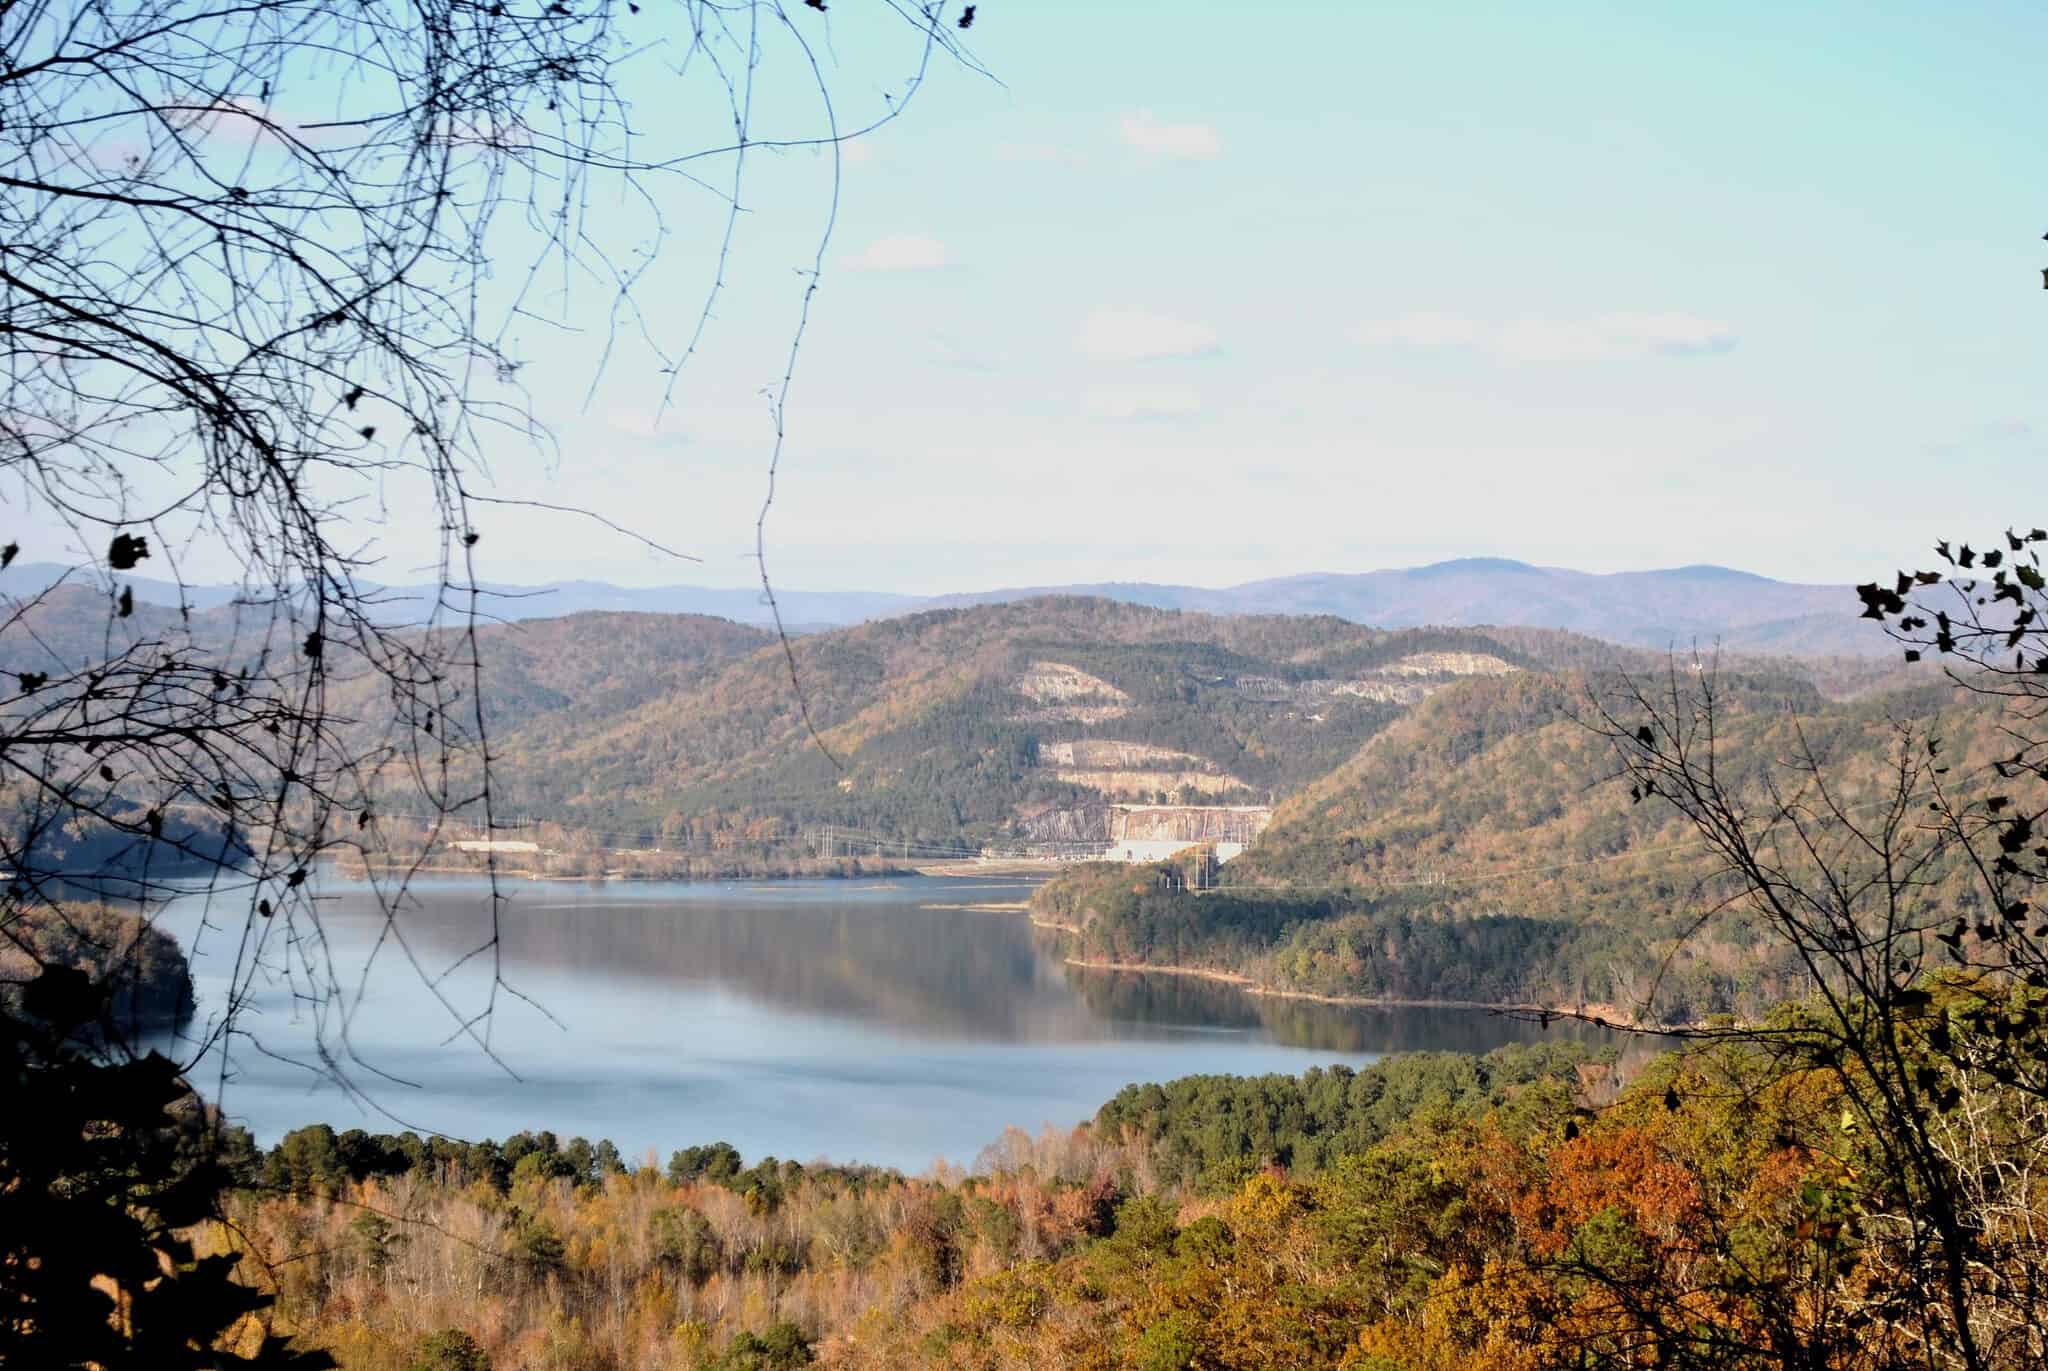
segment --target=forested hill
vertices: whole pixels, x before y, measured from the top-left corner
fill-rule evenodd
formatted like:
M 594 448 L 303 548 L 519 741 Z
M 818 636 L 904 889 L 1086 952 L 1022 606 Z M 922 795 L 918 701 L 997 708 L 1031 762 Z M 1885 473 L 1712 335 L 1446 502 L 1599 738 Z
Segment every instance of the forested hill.
M 1263 806 L 1298 793 L 1350 762 L 1381 729 L 1459 682 L 1495 683 L 1472 700 L 1540 693 L 1557 673 L 1623 665 L 1653 670 L 1663 655 L 1544 628 L 1374 629 L 1329 616 L 1210 615 L 1074 597 L 1054 597 L 909 614 L 782 642 L 763 630 L 708 616 L 596 612 L 477 628 L 499 812 L 690 847 L 789 840 L 821 823 L 926 845 L 1101 840 L 1111 801 Z M 138 637 L 183 642 L 231 672 L 241 657 L 283 641 L 265 606 L 221 605 L 182 616 L 144 604 L 122 619 L 97 589 L 67 585 L 27 610 L 4 671 L 74 672 Z M 337 658 L 336 713 L 381 738 L 403 733 L 389 699 L 366 674 Z M 1795 672 L 1787 679 L 1838 694 L 1866 686 L 1889 668 L 1856 658 L 1801 664 L 1746 658 L 1732 668 Z M 1412 727 L 1430 731 L 1449 706 L 1438 704 Z M 395 792 L 386 813 L 411 809 Z
M 1573 673 L 1470 682 L 1435 696 L 1282 807 L 1258 848 L 1241 859 L 1234 879 L 1258 884 L 1332 883 L 1375 888 L 1441 874 L 1447 882 L 1438 902 L 1473 911 L 1500 907 L 1506 889 L 1519 906 L 1541 893 L 1567 911 L 1581 896 L 1560 890 L 1560 875 L 1575 862 L 1627 866 L 1626 855 L 1665 849 L 1691 834 L 1667 806 L 1630 804 L 1609 745 L 1578 718 L 1592 710 L 1586 677 Z M 1878 792 L 1897 742 L 1896 722 L 1910 720 L 1942 736 L 1963 767 L 1987 765 L 1999 752 L 1998 704 L 1934 678 L 1841 701 L 1826 700 L 1802 677 L 1789 673 L 1722 676 L 1717 683 L 1722 764 L 1740 775 L 1756 775 L 1811 746 L 1852 803 Z M 1554 868 L 1525 883 L 1517 875 L 1533 865 Z M 1699 866 L 1682 856 L 1675 862 L 1639 861 L 1636 866 Z
M 1588 704 L 1584 676 L 1530 673 L 1466 681 L 1435 694 L 1367 742 L 1355 756 L 1284 803 L 1255 848 L 1222 869 L 1223 893 L 1193 896 L 1152 889 L 1125 869 L 1078 873 L 1040 892 L 1041 912 L 1078 929 L 1076 950 L 1090 959 L 1193 966 L 1242 974 L 1272 988 L 1325 995 L 1575 1005 L 1639 1002 L 1663 966 L 1657 1009 L 1673 1020 L 1762 1005 L 1799 990 L 1797 970 L 1772 958 L 1769 941 L 1731 911 L 1682 944 L 1678 936 L 1727 893 L 1712 857 L 1667 804 L 1632 804 L 1607 743 L 1570 717 Z M 1938 735 L 1956 777 L 1979 776 L 2012 748 L 1998 703 L 1931 679 L 1838 701 L 1827 700 L 1798 675 L 1786 673 L 1721 677 L 1720 767 L 1749 784 L 1809 746 L 1824 759 L 1838 800 L 1855 807 L 1883 795 L 1902 720 Z
M 488 721 L 496 728 L 532 733 L 570 732 L 597 719 L 613 717 L 695 690 L 709 673 L 776 643 L 772 633 L 713 616 L 597 611 L 552 619 L 538 619 L 484 627 L 478 631 L 477 655 L 483 666 Z
M 1290 797 L 1351 760 L 1379 730 L 1450 686 L 1483 681 L 1511 697 L 1564 670 L 1661 667 L 1667 657 L 1550 629 L 1374 629 L 1329 616 L 1214 616 L 1070 596 L 920 613 L 807 636 L 783 646 L 732 625 L 719 642 L 648 689 L 645 663 L 618 648 L 626 628 L 645 616 L 578 616 L 493 630 L 482 644 L 494 700 L 496 779 L 505 809 L 686 841 L 784 836 L 822 822 L 927 844 L 1081 837 L 1069 819 L 1111 801 L 1262 805 Z M 1806 663 L 1730 658 L 1730 669 L 1779 671 L 1804 691 L 1852 692 L 1890 670 L 1864 659 Z M 511 699 L 506 681 L 534 682 Z
M 916 614 L 794 640 L 794 677 L 780 644 L 695 666 L 669 690 L 614 704 L 620 690 L 593 679 L 561 703 L 524 715 L 512 699 L 494 699 L 496 780 L 504 807 L 594 824 L 704 837 L 706 826 L 758 836 L 823 821 L 925 842 L 962 842 L 1018 832 L 1025 818 L 1073 806 L 1177 797 L 1188 803 L 1259 803 L 1294 792 L 1352 756 L 1372 733 L 1442 686 L 1472 674 L 1514 674 L 1543 666 L 1535 653 L 1551 639 L 1566 653 L 1579 647 L 1562 634 L 1511 644 L 1477 630 L 1384 632 L 1328 618 L 1210 617 L 1073 597 Z M 605 653 L 606 632 L 576 616 L 554 622 L 548 654 Z

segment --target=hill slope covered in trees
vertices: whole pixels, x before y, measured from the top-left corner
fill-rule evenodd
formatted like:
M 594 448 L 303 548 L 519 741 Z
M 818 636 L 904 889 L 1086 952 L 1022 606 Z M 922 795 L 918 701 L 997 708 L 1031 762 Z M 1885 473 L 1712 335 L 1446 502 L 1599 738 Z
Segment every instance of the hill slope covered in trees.
M 1567 635 L 1495 636 L 1472 630 L 1379 631 L 1328 618 L 1210 617 L 1075 598 L 925 613 L 796 639 L 787 658 L 779 643 L 693 663 L 663 690 L 620 684 L 606 676 L 611 629 L 578 616 L 553 622 L 548 649 L 514 664 L 514 690 L 490 654 L 534 625 L 494 629 L 485 644 L 497 791 L 504 807 L 607 827 L 650 831 L 680 842 L 720 832 L 758 837 L 822 821 L 926 843 L 963 843 L 1018 832 L 1022 816 L 1050 807 L 1177 796 L 1189 803 L 1257 803 L 1292 793 L 1349 758 L 1367 738 L 1435 690 L 1469 674 L 1517 674 L 1542 665 L 1539 652 L 1585 650 Z M 580 659 L 589 679 L 566 685 L 567 667 L 539 684 L 534 657 Z
M 829 824 L 915 845 L 952 847 L 1001 840 L 1087 840 L 1068 817 L 1113 801 L 1264 805 L 1292 796 L 1347 763 L 1382 729 L 1448 687 L 1476 678 L 1494 692 L 1543 698 L 1557 672 L 1655 667 L 1661 655 L 1552 629 L 1371 629 L 1334 616 L 1211 615 L 1096 599 L 1054 597 L 931 611 L 781 641 L 759 629 L 708 616 L 599 612 L 478 626 L 474 633 L 499 818 L 521 816 L 682 849 L 793 841 L 808 826 Z M 143 604 L 121 618 L 92 586 L 66 585 L 21 610 L 23 627 L 0 670 L 57 677 L 91 668 L 109 648 L 180 653 L 232 675 L 265 652 L 294 651 L 263 604 L 220 604 L 185 616 Z M 338 636 L 331 671 L 334 708 L 367 754 L 388 742 L 394 775 L 434 721 L 407 717 Z M 1749 657 L 1736 665 L 1837 694 L 1868 685 L 1887 670 L 1868 658 L 1805 662 Z M 447 680 L 442 734 L 471 730 L 470 681 Z M 477 751 L 473 738 L 447 781 L 450 794 L 475 793 Z
M 1221 870 L 1222 889 L 1191 894 L 1171 879 L 1118 867 L 1081 870 L 1042 889 L 1034 902 L 1042 920 L 1066 928 L 1076 955 L 1087 960 L 1186 967 L 1242 976 L 1269 990 L 1341 997 L 1632 1007 L 1654 999 L 1654 1014 L 1672 1022 L 1761 1006 L 1805 990 L 1803 975 L 1738 908 L 1720 910 L 1733 891 L 1692 828 L 1666 805 L 1633 805 L 1609 744 L 1582 721 L 1600 681 L 1581 672 L 1471 679 L 1433 695 L 1283 805 L 1255 848 Z M 1842 803 L 1853 809 L 1885 796 L 1904 720 L 1938 736 L 1960 785 L 1981 777 L 2012 748 L 1998 703 L 1932 680 L 1833 702 L 1794 673 L 1726 675 L 1719 680 L 1719 765 L 1760 800 L 1768 777 L 1783 783 L 1810 750 Z

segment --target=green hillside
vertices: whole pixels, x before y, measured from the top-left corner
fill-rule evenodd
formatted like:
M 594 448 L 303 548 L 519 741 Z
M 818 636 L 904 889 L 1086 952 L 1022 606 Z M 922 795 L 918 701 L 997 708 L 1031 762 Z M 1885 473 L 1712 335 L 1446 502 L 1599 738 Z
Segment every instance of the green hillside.
M 1246 975 L 1272 990 L 1345 997 L 1589 1005 L 1638 1004 L 1656 988 L 1655 1009 L 1672 1020 L 1761 1005 L 1804 989 L 1800 971 L 1765 951 L 1768 941 L 1733 908 L 1681 943 L 1680 935 L 1731 891 L 1693 830 L 1663 803 L 1631 804 L 1607 744 L 1571 716 L 1588 704 L 1585 675 L 1535 673 L 1465 681 L 1435 694 L 1367 742 L 1355 756 L 1284 803 L 1256 847 L 1221 870 L 1222 890 L 1189 895 L 1121 868 L 1084 869 L 1041 890 L 1036 903 L 1045 919 L 1072 927 L 1077 953 L 1092 960 L 1187 966 Z M 1723 676 L 1721 770 L 1752 795 L 1804 746 L 1822 756 L 1842 803 L 1858 807 L 1882 796 L 1902 720 L 1940 736 L 1958 777 L 1970 777 L 2010 751 L 1996 703 L 1932 682 L 1830 702 L 1798 675 Z
M 498 813 L 694 850 L 791 840 L 820 823 L 922 845 L 1096 841 L 1107 802 L 1264 806 L 1287 801 L 1274 828 L 1240 869 L 1261 881 L 1338 883 L 1384 875 L 1381 865 L 1482 859 L 1522 850 L 1524 832 L 1563 802 L 1543 775 L 1513 778 L 1507 805 L 1488 789 L 1497 779 L 1457 772 L 1474 756 L 1550 722 L 1584 671 L 1657 668 L 1663 656 L 1559 631 L 1524 628 L 1379 630 L 1327 616 L 1217 616 L 1073 596 L 923 612 L 781 641 L 761 630 L 706 616 L 595 612 L 477 627 L 476 638 Z M 221 606 L 182 617 L 146 606 L 122 621 L 96 590 L 65 586 L 25 612 L 12 670 L 77 671 L 116 646 L 147 636 L 227 671 L 293 636 L 261 606 Z M 455 737 L 450 794 L 473 793 L 478 779 L 466 672 L 453 672 L 438 732 L 417 734 L 384 683 L 338 640 L 330 705 L 365 754 L 390 748 L 379 811 L 395 816 L 421 809 L 407 749 Z M 1804 709 L 1885 681 L 1888 663 L 1729 657 L 1726 665 Z M 1553 767 L 1505 751 L 1487 765 Z M 461 660 L 469 648 L 452 640 L 428 656 Z M 1556 734 L 1539 748 L 1575 747 Z
M 693 689 L 709 671 L 773 644 L 773 634 L 717 617 L 591 611 L 566 617 L 487 626 L 478 631 L 476 652 L 483 665 L 487 721 L 493 729 L 524 732 L 535 747 L 594 718 L 619 715 Z
M 499 697 L 501 665 L 488 657 L 498 794 L 505 807 L 588 824 L 703 836 L 708 828 L 760 834 L 823 821 L 924 842 L 971 842 L 1016 832 L 1020 814 L 1111 799 L 1260 804 L 1294 793 L 1352 757 L 1366 740 L 1432 693 L 1474 671 L 1520 676 L 1543 665 L 1530 644 L 1584 650 L 1570 635 L 1521 635 L 1515 647 L 1481 630 L 1372 630 L 1331 618 L 1215 617 L 1081 599 L 1062 598 L 919 614 L 794 640 L 795 680 L 780 645 L 693 666 L 687 679 L 633 702 L 604 677 L 581 682 L 564 701 L 522 714 L 530 689 Z M 556 622 L 560 654 L 596 631 L 576 615 Z
M 592 613 L 488 627 L 478 632 L 498 810 L 693 849 L 790 840 L 820 824 L 931 846 L 1078 839 L 1079 814 L 1110 801 L 1263 806 L 1302 793 L 1360 756 L 1366 742 L 1412 711 L 1442 721 L 1442 697 L 1482 683 L 1473 700 L 1528 700 L 1539 711 L 1555 704 L 1559 672 L 1656 666 L 1662 656 L 1561 632 L 1526 628 L 1376 630 L 1331 617 L 1215 616 L 1069 596 L 921 613 L 795 638 L 788 649 L 764 632 L 704 616 Z M 1741 658 L 1733 666 L 1781 673 L 1784 688 L 1811 698 L 1865 688 L 1891 669 L 1871 663 Z M 358 701 L 366 725 L 379 718 L 379 700 Z M 1520 727 L 1505 715 L 1487 727 Z

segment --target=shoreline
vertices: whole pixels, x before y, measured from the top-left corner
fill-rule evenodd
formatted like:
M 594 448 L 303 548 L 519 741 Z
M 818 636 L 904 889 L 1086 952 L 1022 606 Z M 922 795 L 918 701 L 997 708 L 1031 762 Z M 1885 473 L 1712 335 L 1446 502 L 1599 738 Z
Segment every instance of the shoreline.
M 1528 1002 L 1495 1002 L 1461 999 L 1335 995 L 1261 985 L 1245 974 L 1206 968 L 1110 961 L 1065 956 L 1062 963 L 1081 969 L 1135 974 L 1180 976 L 1231 985 L 1249 995 L 1302 1001 L 1352 1008 L 1416 1008 L 1481 1009 L 1504 1014 L 1550 1016 L 1621 1032 L 1659 1033 L 1671 1027 L 1646 1025 L 1623 1015 L 1595 1013 L 1593 1007 L 1568 1008 Z M 1033 925 L 1067 930 L 1071 927 L 1032 918 Z
M 910 868 L 917 875 L 947 878 L 974 877 L 1048 877 L 1071 867 L 1073 863 L 1056 859 L 1012 858 L 976 859 L 956 861 L 920 862 Z
M 928 874 L 916 868 L 893 867 L 850 874 L 836 871 L 810 872 L 785 870 L 769 872 L 738 872 L 710 875 L 643 873 L 614 870 L 598 874 L 553 873 L 501 865 L 495 868 L 496 876 L 539 882 L 572 883 L 674 883 L 693 884 L 744 881 L 844 880 L 849 881 L 899 879 Z M 330 858 L 330 864 L 343 876 L 357 880 L 369 875 L 453 875 L 484 876 L 493 874 L 493 868 L 469 864 L 346 861 Z
M 741 871 L 711 875 L 647 873 L 615 868 L 600 874 L 553 873 L 502 864 L 495 868 L 499 876 L 538 881 L 567 882 L 672 882 L 689 883 L 766 880 L 849 880 L 898 879 L 917 877 L 940 879 L 1039 880 L 1057 873 L 1064 864 L 1050 861 L 998 860 L 894 865 L 856 872 L 835 870 L 807 871 L 786 869 Z M 486 876 L 491 869 L 481 865 L 440 861 L 417 864 L 401 861 L 366 862 L 359 858 L 328 857 L 326 861 L 353 879 L 371 873 L 386 875 L 406 873 Z

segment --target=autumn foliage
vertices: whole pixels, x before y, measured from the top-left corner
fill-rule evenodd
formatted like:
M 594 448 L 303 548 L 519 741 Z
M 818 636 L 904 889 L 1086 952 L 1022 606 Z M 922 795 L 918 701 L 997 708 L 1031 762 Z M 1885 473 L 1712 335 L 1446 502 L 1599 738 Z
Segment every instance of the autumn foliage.
M 1238 1181 L 1219 1188 L 1214 1166 L 1192 1173 L 1155 1151 L 1176 1123 L 1116 1115 L 1070 1134 L 1010 1135 L 975 1172 L 925 1176 L 742 1160 L 725 1148 L 690 1148 L 667 1168 L 626 1167 L 583 1145 L 521 1142 L 516 1166 L 493 1166 L 488 1151 L 411 1163 L 357 1144 L 328 1150 L 282 1190 L 260 1184 L 243 1195 L 216 1241 L 243 1253 L 245 1277 L 277 1295 L 277 1326 L 362 1371 L 465 1365 L 432 1348 L 471 1348 L 481 1365 L 591 1368 L 946 1367 L 1244 1371 L 1304 1367 L 1485 1371 L 1596 1366 L 1886 1368 L 1928 1364 L 1926 1313 L 1900 1301 L 1875 1142 L 1845 1120 L 1830 1076 L 1782 1070 L 1749 1049 L 1725 1046 L 1650 1059 L 1621 1094 L 1596 1108 L 1570 1052 L 1518 1077 L 1499 1065 L 1483 1093 L 1461 1088 L 1448 1055 L 1437 1092 L 1382 1130 L 1344 1122 L 1354 1150 L 1335 1154 L 1297 1139 L 1293 1170 L 1248 1151 Z M 1160 1092 L 1156 1108 L 1197 1107 L 1214 1092 Z

